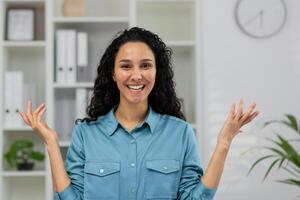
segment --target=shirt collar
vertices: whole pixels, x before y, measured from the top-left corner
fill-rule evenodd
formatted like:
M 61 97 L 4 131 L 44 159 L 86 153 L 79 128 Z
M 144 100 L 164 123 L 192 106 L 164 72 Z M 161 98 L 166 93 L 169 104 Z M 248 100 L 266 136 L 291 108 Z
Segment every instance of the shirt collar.
M 149 125 L 151 133 L 153 134 L 155 130 L 155 128 L 157 124 L 159 118 L 159 114 L 154 111 L 150 105 L 149 107 L 148 114 L 146 115 L 144 123 L 147 123 Z
M 104 117 L 104 121 L 103 121 L 106 128 L 107 134 L 110 136 L 112 136 L 115 132 L 119 124 L 119 123 L 115 117 L 114 112 L 117 107 L 116 106 L 110 110 Z M 144 122 L 140 123 L 143 125 L 145 123 L 149 125 L 151 134 L 153 134 L 159 118 L 159 113 L 157 113 L 149 106 L 148 112 L 145 118 Z
M 112 108 L 104 117 L 104 124 L 106 128 L 107 132 L 108 135 L 110 136 L 114 133 L 117 128 L 119 123 L 116 119 L 114 115 L 114 112 L 116 108 L 116 106 Z

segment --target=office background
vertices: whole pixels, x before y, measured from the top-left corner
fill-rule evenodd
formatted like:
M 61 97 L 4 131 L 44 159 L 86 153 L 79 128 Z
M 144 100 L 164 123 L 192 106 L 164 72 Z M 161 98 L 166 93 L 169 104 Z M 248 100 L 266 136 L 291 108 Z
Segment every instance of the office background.
M 298 89 L 300 71 L 299 46 L 300 32 L 300 2 L 296 0 L 266 0 L 262 1 L 238 0 L 219 1 L 215 0 L 96 0 L 74 0 L 72 2 L 83 3 L 84 9 L 68 9 L 62 5 L 73 0 L 0 0 L 0 61 L 1 65 L 0 78 L 2 114 L 0 116 L 0 156 L 1 160 L 0 183 L 0 199 L 6 200 L 25 199 L 52 199 L 53 194 L 48 160 L 37 162 L 33 171 L 22 172 L 9 168 L 3 156 L 12 142 L 19 138 L 27 138 L 33 140 L 37 150 L 45 152 L 40 140 L 28 129 L 14 123 L 7 126 L 6 109 L 7 96 L 11 95 L 15 100 L 19 85 L 8 85 L 6 71 L 22 72 L 17 83 L 23 83 L 29 86 L 22 91 L 28 95 L 21 98 L 33 97 L 36 104 L 45 101 L 48 107 L 46 121 L 60 133 L 62 153 L 66 152 L 74 119 L 82 114 L 82 110 L 76 108 L 82 106 L 82 96 L 88 97 L 97 63 L 103 51 L 112 37 L 120 30 L 137 25 L 147 28 L 159 34 L 174 51 L 174 67 L 178 93 L 183 100 L 184 108 L 188 121 L 193 125 L 200 148 L 202 167 L 206 167 L 216 142 L 217 135 L 227 114 L 230 104 L 244 97 L 247 106 L 252 101 L 256 101 L 261 114 L 256 120 L 244 129 L 244 133 L 235 139 L 227 159 L 222 179 L 215 198 L 219 200 L 250 200 L 254 199 L 271 200 L 293 199 L 299 195 L 299 188 L 276 182 L 276 180 L 286 177 L 286 173 L 278 170 L 272 171 L 267 179 L 261 182 L 269 162 L 262 163 L 247 177 L 247 172 L 254 161 L 267 153 L 261 147 L 267 144 L 266 136 L 274 137 L 273 131 L 288 131 L 277 126 L 267 129 L 260 128 L 265 121 L 273 119 L 282 119 L 284 114 L 289 113 L 299 116 L 300 107 L 299 102 L 300 93 Z M 237 24 L 236 11 L 238 5 L 245 5 L 252 9 L 258 9 L 262 6 L 267 9 L 269 4 L 271 10 L 275 7 L 276 13 L 280 13 L 280 6 L 283 1 L 286 7 L 286 18 L 280 32 L 271 37 L 263 38 L 255 38 L 244 33 Z M 81 82 L 72 73 L 67 81 L 60 80 L 57 67 L 60 61 L 57 49 L 59 37 L 62 42 L 70 38 L 84 46 L 85 37 L 87 37 L 87 51 L 81 54 L 87 53 L 87 57 L 80 57 L 82 65 L 87 67 L 86 76 Z M 33 41 L 16 41 L 8 39 L 8 11 L 15 8 L 34 9 Z M 67 37 L 60 37 L 58 31 L 70 30 Z M 86 36 L 80 39 L 76 39 L 78 32 Z M 13 88 L 13 93 L 6 92 L 7 88 Z M 272 23 L 279 19 L 275 13 Z M 15 103 L 24 106 L 24 101 Z M 76 55 L 76 50 L 68 56 Z M 79 17 L 63 15 L 80 15 Z M 264 20 L 267 27 L 268 20 Z M 17 120 L 12 117 L 10 121 Z

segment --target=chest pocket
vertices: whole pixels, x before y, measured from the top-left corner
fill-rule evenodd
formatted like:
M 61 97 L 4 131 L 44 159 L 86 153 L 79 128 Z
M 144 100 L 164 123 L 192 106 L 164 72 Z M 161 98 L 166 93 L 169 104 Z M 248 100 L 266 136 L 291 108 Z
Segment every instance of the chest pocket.
M 179 169 L 180 171 L 180 162 L 177 160 L 150 160 L 146 161 L 146 193 L 147 199 L 176 199 L 176 198 L 178 187 L 180 176 Z
M 115 200 L 119 199 L 120 183 L 120 163 L 118 162 L 88 162 L 85 164 L 84 171 L 84 193 L 85 199 L 95 199 L 99 198 L 104 199 L 110 199 Z

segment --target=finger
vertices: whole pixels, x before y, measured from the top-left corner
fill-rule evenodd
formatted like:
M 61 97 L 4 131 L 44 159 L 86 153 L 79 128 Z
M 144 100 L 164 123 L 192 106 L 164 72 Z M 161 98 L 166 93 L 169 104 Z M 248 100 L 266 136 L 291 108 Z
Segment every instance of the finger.
M 32 103 L 33 102 L 29 101 L 27 103 L 27 115 L 32 115 Z
M 45 112 L 46 111 L 46 107 L 44 105 L 43 107 L 40 111 L 37 116 L 37 121 L 41 121 L 42 116 Z
M 243 98 L 241 98 L 239 103 L 239 107 L 237 113 L 235 117 L 235 120 L 239 120 L 242 115 L 243 111 L 243 102 L 244 104 Z
M 25 123 L 30 126 L 30 123 L 31 125 L 29 118 L 26 116 L 27 115 L 22 112 L 19 112 L 20 115 Z
M 254 114 L 252 113 L 256 106 L 256 104 L 254 101 L 250 106 L 245 114 L 241 116 L 241 120 L 243 121 L 247 119 L 251 114 Z
M 45 105 L 43 104 L 39 105 L 39 106 L 34 112 L 32 116 L 33 123 L 36 125 L 37 121 L 38 123 L 37 119 L 38 121 L 37 116 L 38 114 Z
M 261 112 L 257 111 L 255 112 L 248 117 L 243 123 L 243 125 L 244 125 L 250 122 L 257 116 L 259 116 L 257 115 Z
M 229 119 L 233 119 L 234 118 L 235 110 L 235 104 L 234 102 L 231 106 L 228 116 Z
M 45 104 L 43 102 L 42 104 L 38 106 L 38 107 L 34 112 L 33 114 L 38 114 L 43 108 L 44 106 L 45 108 Z

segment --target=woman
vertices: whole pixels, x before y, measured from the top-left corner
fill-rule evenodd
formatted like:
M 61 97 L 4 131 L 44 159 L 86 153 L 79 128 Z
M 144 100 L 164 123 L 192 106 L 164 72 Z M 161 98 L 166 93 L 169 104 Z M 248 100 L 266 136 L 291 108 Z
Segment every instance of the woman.
M 241 100 L 236 110 L 234 103 L 224 124 L 219 134 L 216 147 L 205 173 L 200 166 L 199 152 L 191 125 L 186 122 L 178 99 L 175 93 L 173 78 L 173 73 L 170 62 L 171 52 L 157 35 L 143 29 L 135 27 L 124 31 L 112 41 L 106 50 L 99 64 L 92 98 L 87 110 L 87 118 L 77 121 L 72 134 L 72 140 L 67 154 L 65 168 L 59 148 L 57 133 L 41 120 L 46 110 L 45 104 L 40 105 L 33 113 L 30 101 L 27 107 L 27 113 L 20 113 L 24 121 L 41 137 L 47 148 L 49 156 L 56 198 L 61 200 L 98 199 L 199 199 L 208 200 L 213 198 L 221 177 L 226 156 L 233 138 L 240 132 L 240 128 L 254 119 L 258 114 L 253 103 L 245 113 L 243 109 L 243 101 Z

